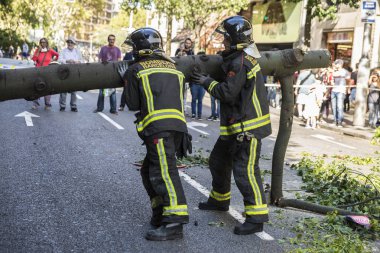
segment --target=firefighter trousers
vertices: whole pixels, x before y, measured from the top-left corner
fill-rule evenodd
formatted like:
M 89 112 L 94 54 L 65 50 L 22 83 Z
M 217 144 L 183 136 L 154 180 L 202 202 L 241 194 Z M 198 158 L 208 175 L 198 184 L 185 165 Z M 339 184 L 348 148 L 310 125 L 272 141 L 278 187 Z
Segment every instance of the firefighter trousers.
M 188 223 L 189 218 L 187 208 L 186 200 L 176 164 L 176 158 L 175 154 L 182 137 L 183 133 L 171 131 L 172 132 L 162 132 L 158 135 L 146 137 L 144 138 L 144 142 L 147 149 L 147 153 L 141 169 L 141 173 L 143 184 L 150 198 L 151 202 L 152 210 L 161 209 L 163 218 L 162 221 L 163 224 L 170 223 Z
M 246 138 L 241 142 L 232 136 L 228 139 L 223 139 L 219 137 L 211 153 L 209 161 L 209 165 L 212 176 L 212 189 L 208 201 L 211 204 L 222 207 L 229 206 L 231 197 L 231 175 L 233 171 L 236 184 L 243 197 L 245 209 L 246 221 L 253 223 L 262 223 L 268 221 L 268 210 L 266 200 L 263 189 L 259 166 L 259 161 L 261 149 L 261 140 L 253 138 L 248 139 Z

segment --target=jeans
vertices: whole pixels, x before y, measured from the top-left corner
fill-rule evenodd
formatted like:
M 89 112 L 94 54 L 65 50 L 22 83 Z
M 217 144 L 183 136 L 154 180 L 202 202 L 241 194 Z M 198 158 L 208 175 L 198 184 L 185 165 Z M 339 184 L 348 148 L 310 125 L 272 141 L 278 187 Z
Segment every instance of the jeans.
M 331 102 L 334 119 L 334 120 L 337 124 L 341 124 L 343 120 L 344 116 L 343 111 L 344 100 L 345 94 L 340 92 L 333 92 L 332 90 L 331 95 Z
M 379 107 L 379 103 L 370 103 L 369 101 L 368 105 L 369 113 L 369 126 L 377 127 L 376 126 L 376 124 L 378 120 Z
M 220 100 L 213 97 L 214 96 L 209 96 L 211 97 L 211 116 L 214 117 L 218 117 L 219 119 L 220 115 Z
M 46 106 L 52 107 L 51 106 L 51 101 L 50 103 L 51 98 L 51 95 L 46 95 L 48 96 L 44 96 L 45 107 Z M 39 106 L 39 98 L 35 100 L 33 100 L 33 106 L 37 106 L 35 107 Z
M 104 89 L 100 89 L 97 103 L 97 111 L 103 111 L 104 107 L 104 92 L 103 94 Z M 112 113 L 116 112 L 116 91 L 110 95 L 110 112 Z
M 192 97 L 191 107 L 192 115 L 196 115 L 200 118 L 202 115 L 202 104 L 203 98 L 205 94 L 205 90 L 201 85 L 197 84 L 193 84 L 190 86 L 190 90 Z
M 60 94 L 59 103 L 61 108 L 65 108 L 66 106 L 66 101 L 67 93 L 62 93 Z M 77 108 L 76 101 L 77 101 L 76 92 L 72 92 L 70 93 L 71 95 L 70 104 L 71 108 Z

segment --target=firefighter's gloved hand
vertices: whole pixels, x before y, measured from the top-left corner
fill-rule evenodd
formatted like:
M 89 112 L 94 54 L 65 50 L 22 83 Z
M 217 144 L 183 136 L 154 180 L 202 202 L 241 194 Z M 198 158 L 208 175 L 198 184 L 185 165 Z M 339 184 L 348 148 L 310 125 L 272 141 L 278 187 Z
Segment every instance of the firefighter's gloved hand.
M 208 78 L 205 74 L 203 74 L 198 70 L 194 69 L 191 76 L 190 75 L 190 80 L 195 83 L 197 83 L 201 85 L 203 85 Z
M 176 152 L 176 156 L 179 158 L 187 157 L 187 153 L 191 154 L 192 152 L 192 137 L 191 135 L 187 133 L 183 133 L 183 136 L 181 142 L 177 151 Z
M 128 63 L 125 61 L 121 62 L 120 62 L 118 66 L 118 72 L 122 80 L 124 80 L 124 76 L 126 71 L 127 71 L 128 67 Z

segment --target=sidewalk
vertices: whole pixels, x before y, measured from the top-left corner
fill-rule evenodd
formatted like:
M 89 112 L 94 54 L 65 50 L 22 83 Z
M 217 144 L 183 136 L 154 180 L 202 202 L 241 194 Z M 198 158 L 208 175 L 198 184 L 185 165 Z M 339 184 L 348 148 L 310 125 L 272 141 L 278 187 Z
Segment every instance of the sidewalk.
M 375 130 L 368 127 L 357 127 L 353 126 L 353 116 L 354 112 L 352 108 L 350 111 L 344 113 L 343 127 L 342 128 L 338 128 L 333 122 L 332 115 L 329 115 L 329 119 L 323 119 L 327 122 L 320 124 L 321 128 L 336 132 L 340 134 L 345 135 L 371 140 L 374 135 L 375 131 Z M 280 110 L 282 109 L 277 109 L 270 107 L 270 113 L 275 115 L 280 116 Z M 293 122 L 298 124 L 302 124 L 303 120 L 299 119 L 298 117 L 294 116 L 293 118 Z M 368 125 L 368 119 L 366 119 L 366 125 Z

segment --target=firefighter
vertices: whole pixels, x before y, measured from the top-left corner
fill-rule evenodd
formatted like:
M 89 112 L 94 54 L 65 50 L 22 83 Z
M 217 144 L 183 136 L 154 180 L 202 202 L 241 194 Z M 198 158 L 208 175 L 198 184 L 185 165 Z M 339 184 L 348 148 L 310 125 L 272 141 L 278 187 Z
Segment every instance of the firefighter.
M 124 78 L 126 85 L 126 102 L 129 109 L 133 111 L 139 111 L 136 115 L 136 126 L 139 136 L 143 139 L 147 152 L 141 170 L 143 184 L 151 200 L 152 216 L 150 223 L 156 228 L 148 231 L 146 235 L 147 240 L 161 241 L 179 239 L 183 237 L 183 224 L 188 223 L 189 218 L 185 196 L 176 165 L 176 157 L 186 156 L 186 151 L 191 149 L 191 136 L 188 134 L 183 105 L 183 95 L 184 75 L 176 69 L 174 61 L 165 55 L 162 49 L 162 38 L 159 32 L 151 28 L 142 28 L 136 30 L 129 35 L 125 42 L 133 47 L 134 63 L 125 71 Z
M 209 164 L 212 177 L 212 188 L 207 202 L 199 203 L 199 210 L 207 210 L 228 211 L 231 197 L 231 171 L 233 171 L 236 184 L 243 196 L 245 209 L 245 222 L 234 229 L 234 234 L 245 235 L 263 231 L 263 223 L 268 221 L 268 210 L 260 175 L 259 162 L 261 146 L 261 139 L 271 134 L 271 125 L 268 104 L 266 100 L 267 95 L 262 74 L 256 59 L 260 57 L 256 46 L 251 38 L 252 30 L 251 22 L 240 16 L 234 16 L 224 20 L 215 31 L 223 35 L 225 49 L 222 53 L 223 61 L 222 68 L 225 74 L 224 80 L 219 82 L 207 76 L 207 73 L 201 73 L 199 69 L 194 69 L 191 79 L 195 82 L 201 84 L 211 95 L 220 100 L 221 108 L 220 135 L 210 155 Z

